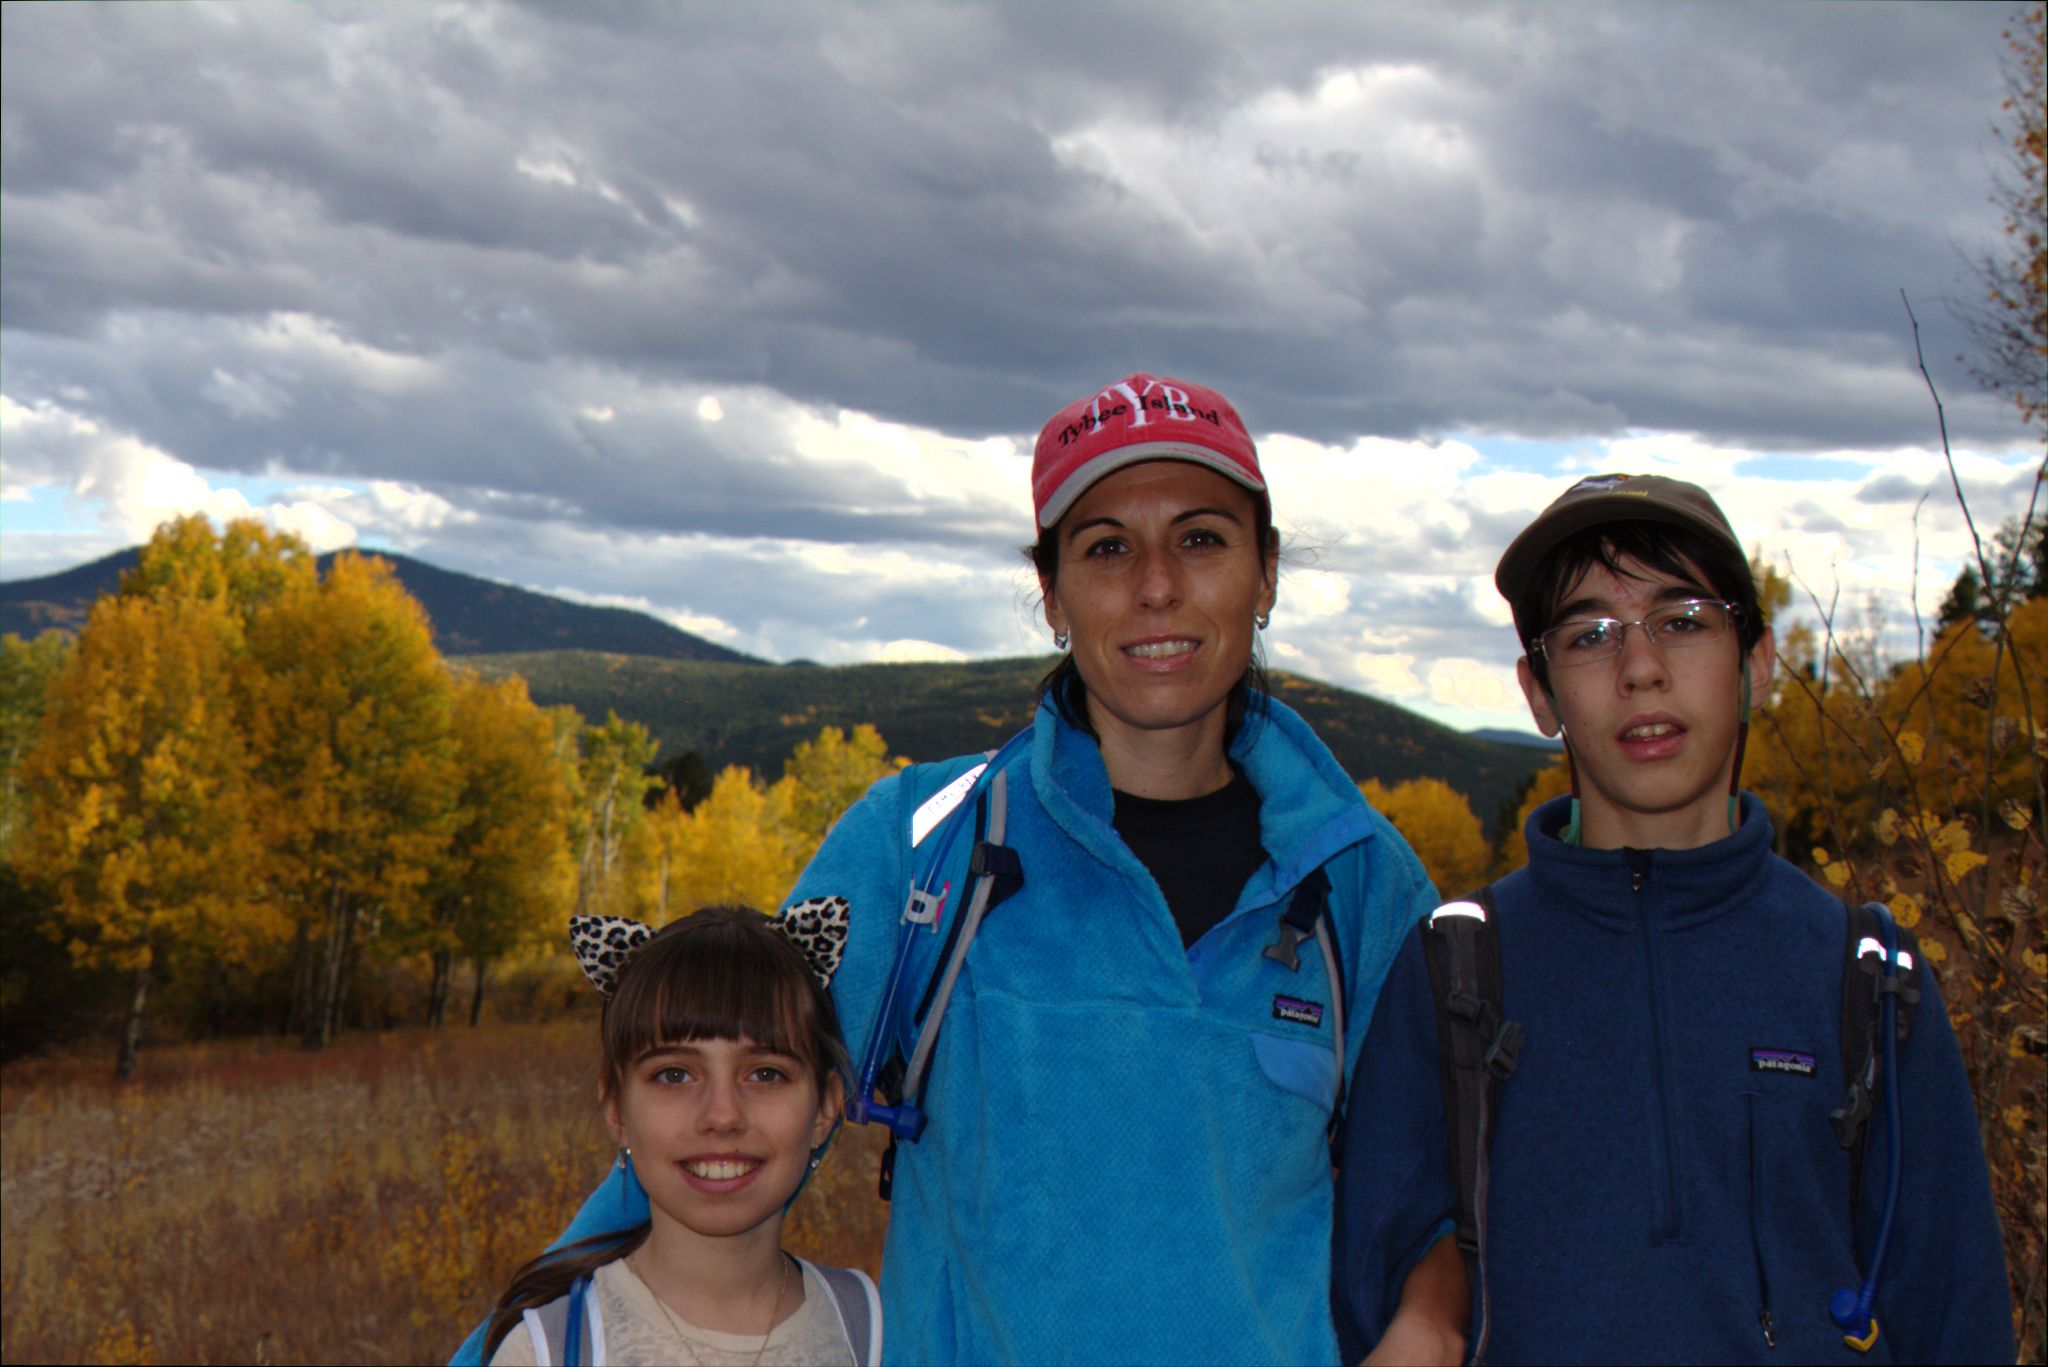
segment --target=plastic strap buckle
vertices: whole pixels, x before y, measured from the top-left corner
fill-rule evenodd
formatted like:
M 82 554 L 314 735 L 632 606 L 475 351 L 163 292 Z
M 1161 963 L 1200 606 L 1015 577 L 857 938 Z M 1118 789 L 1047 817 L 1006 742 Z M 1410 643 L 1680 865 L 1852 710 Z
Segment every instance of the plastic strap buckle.
M 1014 880 L 1021 883 L 1023 876 L 1021 861 L 1015 851 L 1009 847 L 984 840 L 976 842 L 970 857 L 969 870 L 972 876 L 992 875 L 999 882 Z
M 1284 921 L 1279 927 L 1275 940 L 1264 948 L 1263 955 L 1284 965 L 1291 971 L 1299 971 L 1298 947 L 1313 932 L 1306 932 L 1292 924 Z
M 950 880 L 935 894 L 912 888 L 903 915 L 905 921 L 922 925 L 935 925 L 942 914 L 950 891 Z
M 1831 1111 L 1830 1115 L 1840 1146 L 1846 1149 L 1855 1147 L 1872 1112 L 1873 1102 L 1871 1089 L 1860 1080 L 1850 1086 L 1844 1105 Z
M 1518 1064 L 1518 1056 L 1526 1035 L 1518 1022 L 1508 1021 L 1503 1023 L 1485 1052 L 1483 1062 L 1487 1071 L 1496 1078 L 1505 1080 L 1514 1072 Z

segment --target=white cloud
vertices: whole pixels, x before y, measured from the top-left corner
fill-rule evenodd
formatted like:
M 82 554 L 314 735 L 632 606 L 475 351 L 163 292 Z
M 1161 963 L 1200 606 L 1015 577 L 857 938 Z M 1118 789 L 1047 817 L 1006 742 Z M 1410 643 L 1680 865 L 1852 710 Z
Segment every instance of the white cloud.
M 1368 651 L 1354 655 L 1353 666 L 1357 675 L 1367 689 L 1391 701 L 1410 700 L 1425 692 L 1423 684 L 1414 671 L 1415 658 L 1412 654 Z
M 298 535 L 317 554 L 354 546 L 358 540 L 356 528 L 315 502 L 301 501 L 269 505 L 262 510 L 272 524 L 281 530 Z
M 558 584 L 541 591 L 570 601 L 597 606 L 617 607 L 647 614 L 692 634 L 737 649 L 749 649 L 743 642 L 743 633 L 720 617 L 661 604 L 643 595 L 616 593 L 593 593 L 572 585 Z
M 48 401 L 24 406 L 0 394 L 0 434 L 16 486 L 60 485 L 78 505 L 94 509 L 97 521 L 136 542 L 146 539 L 162 521 L 186 514 L 203 513 L 220 522 L 252 513 L 248 500 L 233 488 L 216 489 L 192 466 L 128 434 L 108 431 L 93 419 Z
M 895 663 L 926 662 L 957 662 L 969 658 L 964 652 L 934 642 L 905 638 L 884 642 L 872 657 L 880 662 Z
M 1513 672 L 1477 660 L 1452 657 L 1440 659 L 1431 665 L 1428 674 L 1428 693 L 1431 701 L 1458 711 L 1496 714 L 1515 711 L 1520 704 L 1520 693 L 1513 685 Z

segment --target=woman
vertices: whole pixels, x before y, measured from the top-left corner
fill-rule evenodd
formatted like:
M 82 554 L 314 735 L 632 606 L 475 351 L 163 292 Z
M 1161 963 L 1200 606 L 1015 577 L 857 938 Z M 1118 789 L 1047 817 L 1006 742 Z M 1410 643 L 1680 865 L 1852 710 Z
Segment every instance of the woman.
M 1068 652 L 1046 681 L 1028 739 L 1007 767 L 1003 841 L 1021 865 L 1021 887 L 988 914 L 961 963 L 930 1062 L 921 1136 L 896 1148 L 883 1290 L 890 1358 L 903 1361 L 1333 1361 L 1337 1350 L 1329 1307 L 1332 1117 L 1391 954 L 1435 898 L 1419 862 L 1298 717 L 1259 690 L 1254 641 L 1275 603 L 1278 544 L 1256 448 L 1238 415 L 1216 392 L 1140 373 L 1069 406 L 1045 424 L 1034 456 L 1035 562 L 1055 643 Z M 991 802 L 962 800 L 959 781 L 982 757 L 912 767 L 879 783 L 838 822 L 791 897 L 846 900 L 850 924 L 833 996 L 852 1046 L 871 1039 L 896 965 L 905 891 L 915 878 L 956 903 L 904 937 L 911 954 L 879 1039 L 908 1057 L 969 884 L 969 837 L 926 878 L 950 800 L 953 819 L 983 821 Z

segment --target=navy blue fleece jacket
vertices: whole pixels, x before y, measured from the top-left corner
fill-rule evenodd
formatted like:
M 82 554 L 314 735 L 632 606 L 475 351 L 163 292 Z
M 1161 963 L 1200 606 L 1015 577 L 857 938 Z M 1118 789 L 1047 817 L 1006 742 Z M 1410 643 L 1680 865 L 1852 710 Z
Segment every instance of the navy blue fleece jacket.
M 1771 826 L 1756 798 L 1743 795 L 1741 829 L 1711 846 L 1685 851 L 1593 851 L 1557 841 L 1569 800 L 1539 807 L 1526 827 L 1530 864 L 1495 886 L 1506 1014 L 1527 1029 L 1519 1069 L 1504 1087 L 1493 1139 L 1487 1283 L 1491 1304 L 1489 1361 L 2013 1361 L 2005 1268 L 1971 1094 L 1932 973 L 1900 1056 L 1903 1188 L 1874 1311 L 1882 1336 L 1867 1357 L 1849 1349 L 1827 1315 L 1831 1292 L 1859 1284 L 1879 1223 L 1889 1140 L 1881 1117 L 1873 1122 L 1860 1203 L 1851 1203 L 1851 1164 L 1827 1117 L 1845 1094 L 1839 1042 L 1846 911 L 1838 901 L 1771 851 Z M 1354 1362 L 1384 1333 L 1407 1272 L 1452 1214 L 1433 997 L 1418 933 L 1409 935 L 1381 994 L 1356 1079 L 1340 1197 L 1337 1303 L 1343 1355 Z M 1756 1068 L 1756 1050 L 1811 1055 L 1812 1075 Z M 1759 1316 L 1768 1310 L 1778 1346 L 1769 1348 Z

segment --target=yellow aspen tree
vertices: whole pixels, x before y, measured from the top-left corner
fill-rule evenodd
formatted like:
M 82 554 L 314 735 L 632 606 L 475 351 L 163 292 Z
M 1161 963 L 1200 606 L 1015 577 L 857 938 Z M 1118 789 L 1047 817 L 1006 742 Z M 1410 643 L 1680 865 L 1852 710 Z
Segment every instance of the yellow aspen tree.
M 11 633 L 0 638 L 0 858 L 6 857 L 23 824 L 26 794 L 20 783 L 20 765 L 39 732 L 51 681 L 56 677 L 69 654 L 69 640 L 59 631 L 47 630 L 29 642 Z
M 204 514 L 191 514 L 162 523 L 140 551 L 137 565 L 123 574 L 119 591 L 125 596 L 155 597 L 167 594 L 218 601 L 227 606 L 237 627 L 243 627 L 256 610 L 287 592 L 308 587 L 318 578 L 314 554 L 300 538 L 250 518 L 231 521 L 217 534 Z
M 248 817 L 245 758 L 230 686 L 234 626 L 222 601 L 167 593 L 156 597 L 106 597 L 95 606 L 68 662 L 54 683 L 39 740 L 24 761 L 24 783 L 34 795 L 33 820 L 22 841 L 23 867 L 52 888 L 73 959 L 82 965 L 109 965 L 130 975 L 130 989 L 117 1060 L 117 1077 L 133 1074 L 151 983 L 172 961 L 204 961 L 217 968 L 247 962 L 254 950 L 282 939 L 282 920 L 251 895 L 247 872 L 257 858 Z
M 1422 861 L 1433 882 L 1445 896 L 1456 896 L 1472 889 L 1483 879 L 1491 854 L 1478 818 L 1473 814 L 1466 798 L 1441 780 L 1421 777 L 1388 788 L 1373 779 L 1360 786 L 1368 802 L 1397 827 Z
M 684 817 L 680 876 L 675 880 L 670 916 L 685 914 L 707 904 L 741 904 L 772 912 L 801 870 L 800 845 L 791 833 L 787 788 L 776 794 L 763 789 L 745 766 L 731 766 L 717 774 L 711 795 Z
M 427 889 L 453 828 L 458 779 L 452 734 L 452 684 L 433 644 L 426 616 L 382 561 L 345 552 L 312 587 L 294 586 L 255 612 L 249 634 L 250 730 L 268 880 L 298 924 L 293 987 L 298 1023 L 307 1048 L 323 1047 L 337 1029 L 348 978 L 359 957 L 377 950 L 383 933 L 424 914 Z
M 1494 873 L 1498 876 L 1522 867 L 1528 859 L 1524 829 L 1531 813 L 1543 803 L 1570 792 L 1570 775 L 1566 757 L 1560 752 L 1550 764 L 1539 770 L 1525 793 L 1508 829 L 1499 833 L 1499 854 L 1494 863 Z M 1443 889 L 1447 896 L 1455 896 L 1468 889 Z
M 562 934 L 576 894 L 569 840 L 574 771 L 557 749 L 551 717 L 532 703 L 524 680 L 515 677 L 493 682 L 464 671 L 454 673 L 451 724 L 459 787 L 455 797 L 453 829 L 432 883 L 429 919 L 422 938 L 430 960 L 429 1024 L 442 1025 L 457 957 L 467 957 L 475 973 L 469 1023 L 478 1024 L 488 966 L 519 945 Z
M 617 914 L 632 907 L 631 885 L 624 875 L 628 844 L 646 817 L 645 797 L 661 784 L 644 771 L 657 752 L 659 743 L 643 724 L 623 720 L 610 711 L 603 726 L 585 726 L 578 735 L 577 891 L 576 910 L 586 914 Z
M 841 814 L 860 798 L 874 782 L 903 768 L 909 762 L 901 756 L 889 757 L 885 741 L 873 723 L 861 723 L 849 734 L 834 726 L 825 726 L 814 740 L 799 743 L 787 762 L 777 788 L 787 784 L 792 836 L 802 845 L 806 862 Z
M 629 845 L 627 860 L 632 884 L 632 896 L 636 916 L 651 925 L 659 927 L 695 908 L 678 904 L 675 897 L 685 866 L 689 814 L 685 812 L 674 788 L 665 790 L 650 810 Z

